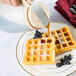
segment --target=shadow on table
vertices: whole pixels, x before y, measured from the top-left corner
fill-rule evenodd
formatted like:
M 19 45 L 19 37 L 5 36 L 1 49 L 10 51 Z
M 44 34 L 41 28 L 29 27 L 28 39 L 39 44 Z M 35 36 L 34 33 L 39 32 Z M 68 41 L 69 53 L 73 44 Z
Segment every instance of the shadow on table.
M 7 20 L 0 16 L 0 30 L 6 32 L 13 33 L 24 32 L 28 30 L 30 29 L 26 26 L 24 26 L 17 24 L 16 24 Z

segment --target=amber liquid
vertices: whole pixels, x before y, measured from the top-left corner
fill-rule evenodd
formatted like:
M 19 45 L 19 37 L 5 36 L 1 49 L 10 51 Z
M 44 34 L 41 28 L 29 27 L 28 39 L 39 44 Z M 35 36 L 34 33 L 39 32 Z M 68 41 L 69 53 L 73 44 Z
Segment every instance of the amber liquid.
M 48 31 L 48 35 L 50 38 L 50 21 L 46 27 Z

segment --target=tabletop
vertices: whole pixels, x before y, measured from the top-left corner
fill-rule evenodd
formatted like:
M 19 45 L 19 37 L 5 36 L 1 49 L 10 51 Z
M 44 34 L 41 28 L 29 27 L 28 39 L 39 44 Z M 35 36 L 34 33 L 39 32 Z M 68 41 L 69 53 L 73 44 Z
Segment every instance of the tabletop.
M 16 45 L 18 40 L 23 33 L 29 30 L 31 30 L 25 23 L 23 17 L 23 13 L 24 7 L 22 6 L 17 7 L 13 7 L 8 5 L 2 4 L 0 2 L 0 76 L 27 76 L 29 75 L 25 72 L 24 71 L 19 65 L 16 58 Z M 50 14 L 51 14 L 50 18 L 50 22 L 60 22 L 65 23 L 71 25 L 67 20 L 66 20 L 54 9 L 55 3 L 57 0 L 42 0 L 43 2 L 47 4 L 50 10 Z M 76 76 L 76 74 L 75 74 L 71 76 Z

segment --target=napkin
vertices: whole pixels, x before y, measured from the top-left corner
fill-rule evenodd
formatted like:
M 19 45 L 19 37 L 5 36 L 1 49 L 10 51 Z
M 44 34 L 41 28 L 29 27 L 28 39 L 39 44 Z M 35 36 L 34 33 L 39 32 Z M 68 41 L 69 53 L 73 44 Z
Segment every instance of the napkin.
M 56 2 L 56 6 L 54 8 L 66 19 L 74 26 L 76 27 L 76 15 L 71 13 L 69 10 L 70 6 L 74 4 L 75 6 L 76 4 L 76 0 L 59 0 Z

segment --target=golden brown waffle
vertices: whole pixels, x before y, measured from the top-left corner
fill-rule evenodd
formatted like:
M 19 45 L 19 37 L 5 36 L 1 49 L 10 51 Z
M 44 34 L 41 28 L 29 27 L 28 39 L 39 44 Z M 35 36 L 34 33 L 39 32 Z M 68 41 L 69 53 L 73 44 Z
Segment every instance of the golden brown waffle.
M 76 44 L 72 37 L 72 36 L 68 28 L 69 27 L 64 27 L 62 28 L 57 30 L 51 31 L 51 34 L 54 38 L 55 36 L 55 45 L 56 49 L 55 52 L 56 54 L 70 50 L 76 48 Z M 45 38 L 49 36 L 48 35 L 47 33 L 43 33 L 43 37 Z
M 54 64 L 55 60 L 55 41 L 54 37 L 50 38 L 45 38 L 31 39 L 27 40 L 26 45 L 25 53 L 23 63 L 25 65 L 33 65 L 46 64 Z

